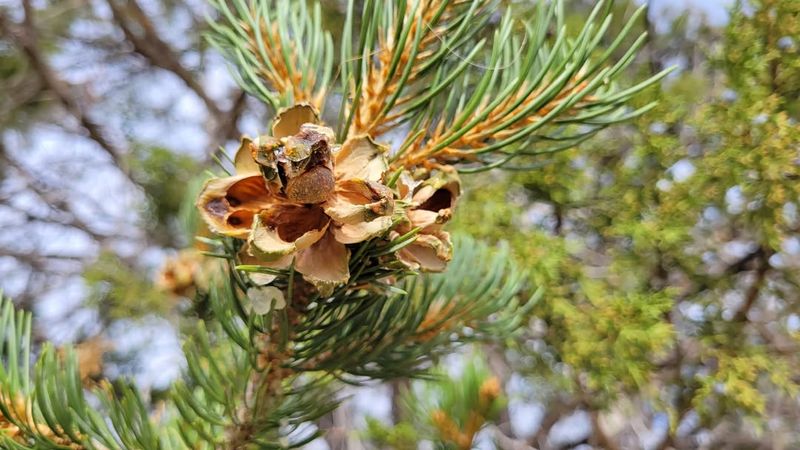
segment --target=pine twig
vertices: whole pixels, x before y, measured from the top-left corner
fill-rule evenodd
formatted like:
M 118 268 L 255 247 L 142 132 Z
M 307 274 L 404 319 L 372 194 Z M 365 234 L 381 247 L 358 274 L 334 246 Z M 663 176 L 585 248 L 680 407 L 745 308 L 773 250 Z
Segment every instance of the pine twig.
M 333 61 L 333 41 L 329 33 L 322 31 L 321 9 L 318 4 L 310 11 L 305 2 L 282 0 L 272 3 L 253 0 L 238 0 L 231 2 L 224 0 L 209 0 L 219 13 L 219 20 L 208 23 L 212 31 L 208 36 L 210 42 L 236 63 L 239 75 L 238 81 L 244 89 L 277 110 L 298 103 L 310 103 L 321 111 L 326 99 Z
M 453 8 L 453 2 L 446 0 L 432 0 L 415 4 L 411 2 L 406 3 L 405 10 L 401 13 L 403 20 L 393 22 L 394 27 L 379 33 L 379 41 L 376 51 L 368 57 L 366 81 L 359 107 L 356 112 L 351 132 L 354 135 L 363 134 L 378 135 L 380 128 L 392 119 L 385 108 L 390 98 L 407 84 L 415 83 L 425 60 L 431 55 L 441 29 L 437 29 L 437 15 L 446 13 L 446 9 Z M 395 28 L 399 23 L 409 27 L 401 48 L 397 48 L 396 38 L 401 32 Z M 403 71 L 397 69 L 411 66 L 411 70 L 404 81 Z M 397 67 L 392 67 L 394 58 L 398 58 Z

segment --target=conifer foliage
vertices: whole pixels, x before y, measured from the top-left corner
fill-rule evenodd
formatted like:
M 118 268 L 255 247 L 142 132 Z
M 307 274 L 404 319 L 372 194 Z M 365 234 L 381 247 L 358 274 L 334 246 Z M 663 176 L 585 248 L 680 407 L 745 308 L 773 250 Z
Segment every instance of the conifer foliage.
M 610 2 L 599 1 L 581 30 L 566 29 L 561 1 L 541 2 L 530 22 L 519 22 L 492 0 L 367 0 L 358 8 L 349 0 L 339 51 L 323 28 L 320 8 L 289 0 L 212 0 L 218 15 L 211 19 L 210 41 L 229 57 L 242 87 L 275 111 L 275 120 L 259 137 L 243 137 L 236 153 L 219 163 L 224 175 L 207 180 L 195 203 L 210 233 L 200 232 L 206 255 L 224 263 L 210 268 L 206 284 L 195 286 L 197 326 L 185 336 L 186 371 L 166 403 L 154 410 L 132 383 L 84 385 L 73 352 L 56 352 L 51 345 L 33 348 L 30 318 L 4 300 L 0 317 L 0 444 L 10 449 L 230 449 L 299 447 L 318 436 L 306 426 L 338 406 L 332 394 L 338 383 L 425 375 L 438 356 L 465 342 L 501 340 L 513 334 L 541 294 L 511 262 L 507 248 L 490 248 L 466 237 L 452 239 L 444 227 L 453 215 L 462 188 L 458 174 L 508 166 L 523 170 L 531 156 L 567 149 L 606 127 L 640 115 L 653 105 L 629 109 L 630 98 L 662 77 L 663 73 L 631 87 L 617 87 L 615 80 L 645 40 L 643 36 L 613 61 L 631 26 L 608 38 Z M 444 429 L 451 419 L 442 411 L 439 422 Z M 453 431 L 451 440 L 463 440 L 464 433 Z

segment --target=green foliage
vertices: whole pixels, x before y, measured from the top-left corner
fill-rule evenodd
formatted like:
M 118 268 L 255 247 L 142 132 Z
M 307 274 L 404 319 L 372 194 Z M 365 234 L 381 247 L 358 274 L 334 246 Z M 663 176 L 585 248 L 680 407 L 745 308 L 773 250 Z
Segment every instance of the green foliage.
M 304 320 L 281 333 L 291 333 L 296 346 L 287 365 L 297 370 L 318 370 L 377 378 L 423 375 L 424 363 L 451 349 L 452 342 L 489 341 L 510 336 L 521 324 L 520 313 L 530 309 L 540 297 L 541 291 L 535 291 L 527 302 L 521 302 L 518 296 L 525 287 L 524 277 L 509 260 L 507 248 L 492 249 L 464 236 L 457 241 L 455 256 L 446 273 L 409 276 L 392 288 L 377 283 L 377 289 L 348 289 L 346 285 L 333 294 L 336 302 L 312 296 L 307 305 L 298 305 L 295 312 L 304 314 Z M 273 311 L 263 317 L 248 312 L 242 306 L 222 304 L 213 308 L 222 315 L 217 317 L 232 339 L 241 343 L 252 342 L 260 333 L 269 332 L 271 320 L 287 321 L 292 311 Z M 377 267 L 369 258 L 383 255 L 383 250 L 402 244 L 401 238 L 375 250 L 365 250 L 351 259 L 351 273 L 359 274 L 358 268 Z M 372 283 L 385 277 L 383 273 L 365 273 L 361 277 L 353 277 L 349 283 L 355 286 Z M 287 274 L 282 273 L 275 286 L 286 284 L 288 293 L 300 288 Z M 246 279 L 234 276 L 243 291 L 252 286 Z M 223 302 L 228 294 L 215 295 L 211 299 Z M 240 323 L 252 324 L 250 331 L 242 329 Z M 240 299 L 235 290 L 229 293 L 233 298 Z
M 311 433 L 290 441 L 289 436 L 302 424 L 319 419 L 338 405 L 334 400 L 322 400 L 331 397 L 328 387 L 331 377 L 312 375 L 308 377 L 287 376 L 280 360 L 264 361 L 254 348 L 257 342 L 251 342 L 244 348 L 239 346 L 220 329 L 208 330 L 201 324 L 185 344 L 188 367 L 187 381 L 175 385 L 173 399 L 182 421 L 178 422 L 180 433 L 186 448 L 199 449 L 214 449 L 226 443 L 244 445 L 249 442 L 260 444 L 258 448 L 293 448 L 301 446 L 317 437 L 320 433 Z
M 677 443 L 676 427 L 693 411 L 701 416 L 699 431 L 741 422 L 763 427 L 769 420 L 788 420 L 782 405 L 793 403 L 797 388 L 797 333 L 785 325 L 797 312 L 797 262 L 788 245 L 798 238 L 797 125 L 797 6 L 793 1 L 751 2 L 752 12 L 735 11 L 709 66 L 670 79 L 661 90 L 651 89 L 633 101 L 637 104 L 659 103 L 648 115 L 635 119 L 631 126 L 612 129 L 578 149 L 534 160 L 538 170 L 500 174 L 465 182 L 470 186 L 456 221 L 457 227 L 477 237 L 497 241 L 508 237 L 514 255 L 544 292 L 546 300 L 532 310 L 534 326 L 526 336 L 537 351 L 523 353 L 514 368 L 547 385 L 558 395 L 543 399 L 581 405 L 609 414 L 628 400 L 668 413 L 671 423 L 668 443 Z M 729 250 L 738 245 L 744 246 L 739 253 Z M 540 214 L 544 222 L 531 221 Z
M 11 302 L 4 303 L 2 328 L 6 334 L 3 359 L 8 362 L 0 373 L 0 386 L 7 390 L 0 399 L 0 411 L 23 431 L 22 440 L 32 439 L 39 447 L 12 447 L 17 448 L 58 448 L 54 442 L 73 443 L 93 450 L 98 444 L 110 449 L 123 448 L 162 449 L 180 448 L 211 449 L 223 444 L 272 448 L 300 447 L 318 434 L 288 436 L 302 424 L 318 419 L 338 404 L 319 401 L 330 397 L 329 384 L 334 378 L 355 384 L 364 377 L 379 378 L 427 374 L 423 370 L 432 360 L 464 342 L 494 340 L 511 336 L 520 324 L 522 313 L 535 304 L 538 294 L 522 306 L 517 298 L 525 278 L 509 264 L 507 250 L 494 250 L 463 237 L 459 242 L 458 256 L 446 274 L 411 277 L 388 295 L 362 290 L 340 295 L 338 301 L 328 301 L 259 315 L 242 307 L 237 284 L 246 282 L 236 270 L 210 290 L 208 298 L 213 319 L 206 326 L 201 322 L 186 343 L 187 371 L 185 381 L 176 384 L 168 410 L 173 419 L 157 426 L 150 422 L 141 397 L 133 387 L 123 386 L 92 391 L 103 402 L 102 410 L 90 410 L 82 389 L 74 356 L 70 352 L 63 362 L 50 346 L 42 352 L 33 374 L 29 374 L 30 317 L 19 312 L 17 320 Z M 33 421 L 47 423 L 54 436 L 31 427 L 8 411 L 10 399 L 37 398 Z M 442 398 L 453 403 L 461 401 L 451 395 Z M 54 386 L 70 386 L 64 391 Z M 108 415 L 111 423 L 101 420 Z
M 367 419 L 366 437 L 377 447 L 398 450 L 417 448 L 417 441 L 426 440 L 433 442 L 437 449 L 459 449 L 472 448 L 475 436 L 485 426 L 496 420 L 506 401 L 498 380 L 484 363 L 484 356 L 479 353 L 473 353 L 463 361 L 463 369 L 459 375 L 451 375 L 446 366 L 441 365 L 432 371 L 433 379 L 416 381 L 401 394 L 402 416 L 400 423 L 390 426 L 372 418 Z
M 320 107 L 331 82 L 334 53 L 332 37 L 322 29 L 321 8 L 317 2 L 310 11 L 305 1 L 280 0 L 276 2 L 236 0 L 232 2 L 216 0 L 210 0 L 220 13 L 222 21 L 208 21 L 213 32 L 209 36 L 210 42 L 230 57 L 239 73 L 239 81 L 243 88 L 276 110 L 306 101 Z
M 89 291 L 89 302 L 104 311 L 109 318 L 116 319 L 139 317 L 149 314 L 166 314 L 175 303 L 162 291 L 153 286 L 152 281 L 120 259 L 117 255 L 111 252 L 105 251 L 100 253 L 96 261 L 87 267 L 83 274 L 84 280 Z
M 627 389 L 632 391 L 644 389 L 655 366 L 654 362 L 663 357 L 670 348 L 674 332 L 673 327 L 664 321 L 672 306 L 672 300 L 668 292 L 650 294 L 609 292 L 607 287 L 600 283 L 587 281 L 578 288 L 579 295 L 567 299 L 553 298 L 551 302 L 548 321 L 551 326 L 546 342 L 557 349 L 571 368 L 587 375 L 586 387 L 607 397 Z M 601 405 L 605 398 L 596 398 Z
M 147 196 L 147 210 L 142 222 L 150 234 L 158 239 L 163 246 L 186 246 L 193 238 L 196 228 L 192 226 L 191 221 L 187 224 L 183 217 L 186 201 L 197 189 L 198 181 L 196 175 L 199 171 L 199 166 L 196 160 L 186 155 L 177 154 L 165 148 L 157 147 L 144 147 L 139 149 L 130 160 L 130 168 L 133 178 L 142 188 Z
M 170 449 L 169 442 L 176 442 L 167 435 L 160 439 L 164 446 L 158 447 L 159 437 L 154 430 L 142 398 L 134 387 L 122 384 L 114 388 L 108 385 L 90 390 L 91 395 L 101 405 L 91 404 L 82 386 L 74 353 L 68 348 L 62 357 L 51 344 L 45 344 L 34 360 L 32 356 L 31 327 L 31 314 L 16 312 L 10 300 L 4 298 L 0 303 L 0 358 L 4 363 L 0 368 L 0 446 L 11 449 L 61 450 L 73 448 L 98 449 L 159 448 Z
M 744 8 L 735 9 L 726 32 L 726 47 L 721 58 L 733 88 L 744 94 L 749 93 L 764 97 L 774 95 L 778 97 L 783 107 L 791 111 L 795 116 L 799 113 L 797 100 L 800 96 L 800 45 L 798 38 L 800 34 L 800 5 L 796 2 L 781 0 L 760 0 L 747 3 L 751 13 Z
M 763 392 L 765 385 L 775 388 L 780 395 L 794 397 L 799 392 L 797 384 L 792 378 L 792 369 L 787 360 L 775 360 L 768 355 L 763 347 L 749 346 L 744 348 L 717 350 L 709 350 L 706 356 L 718 362 L 718 368 L 708 375 L 698 375 L 698 387 L 692 401 L 699 414 L 706 420 L 732 413 L 744 413 L 753 418 L 762 417 L 767 413 L 767 399 Z
M 366 438 L 377 447 L 398 450 L 414 450 L 418 448 L 417 443 L 420 438 L 419 429 L 413 424 L 405 422 L 390 426 L 372 417 L 367 417 L 367 427 L 365 431 Z
M 800 139 L 800 131 L 792 119 L 780 107 L 779 97 L 756 97 L 743 93 L 742 99 L 730 104 L 715 103 L 700 111 L 696 124 L 699 135 L 713 141 L 706 144 L 706 153 L 698 163 L 698 179 L 685 187 L 679 185 L 666 201 L 673 196 L 679 197 L 690 196 L 699 204 L 712 205 L 720 209 L 726 209 L 723 199 L 725 191 L 735 188 L 740 192 L 746 207 L 731 213 L 730 220 L 737 223 L 754 234 L 753 238 L 763 245 L 779 251 L 782 240 L 794 232 L 795 224 L 788 220 L 782 208 L 789 203 L 798 204 L 800 168 L 796 164 L 797 155 L 795 145 Z
M 546 287 L 544 295 L 547 299 L 532 310 L 534 316 L 547 322 L 547 332 L 540 337 L 548 350 L 543 354 L 533 354 L 541 369 L 552 370 L 557 378 L 566 377 L 571 384 L 571 373 L 562 373 L 557 367 L 558 362 L 567 363 L 574 372 L 587 374 L 587 387 L 597 394 L 594 400 L 599 404 L 605 404 L 619 392 L 644 388 L 655 363 L 670 348 L 673 331 L 672 326 L 663 320 L 673 305 L 670 292 L 626 292 L 594 279 L 577 262 L 586 249 L 576 242 L 526 227 L 520 223 L 521 208 L 510 202 L 499 202 L 495 199 L 505 186 L 494 183 L 494 188 L 485 191 L 481 188 L 469 193 L 457 226 L 485 239 L 496 239 L 510 236 L 517 263 L 528 267 L 532 282 Z M 522 184 L 532 196 L 537 194 L 537 179 L 548 178 L 547 169 L 560 163 L 554 162 L 535 175 L 517 175 L 510 182 Z M 546 192 L 558 192 L 558 186 Z
M 414 167 L 427 159 L 449 164 L 460 162 L 478 163 L 462 170 L 475 171 L 501 166 L 516 157 L 550 153 L 570 148 L 604 128 L 637 117 L 653 107 L 649 104 L 635 110 L 627 108 L 633 96 L 658 82 L 666 72 L 623 89 L 615 83 L 646 40 L 642 34 L 611 64 L 610 59 L 626 40 L 643 9 L 633 14 L 605 48 L 599 49 L 612 21 L 608 0 L 597 4 L 574 37 L 564 25 L 564 8 L 562 2 L 541 3 L 528 23 L 521 23 L 508 12 L 496 27 L 487 27 L 497 4 L 491 0 L 452 1 L 447 0 L 387 2 L 366 1 L 360 19 L 360 33 L 354 29 L 358 17 L 353 0 L 349 2 L 342 35 L 359 39 L 342 38 L 339 62 L 342 101 L 339 111 L 337 138 L 343 142 L 349 134 L 381 135 L 409 123 L 410 130 L 393 159 L 396 166 Z M 273 9 L 265 2 L 214 1 L 222 21 L 212 23 L 211 41 L 224 50 L 237 65 L 243 87 L 276 109 L 305 101 L 322 110 L 332 69 L 331 37 L 321 31 L 320 8 L 308 11 L 305 2 L 278 1 Z M 482 35 L 487 28 L 492 29 L 491 38 Z

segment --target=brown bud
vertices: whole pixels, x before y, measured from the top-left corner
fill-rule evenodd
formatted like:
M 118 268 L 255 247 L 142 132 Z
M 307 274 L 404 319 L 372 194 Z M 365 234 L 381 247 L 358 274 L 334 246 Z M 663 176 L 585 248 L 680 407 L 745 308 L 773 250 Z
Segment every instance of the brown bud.
M 332 130 L 327 128 L 309 124 L 304 124 L 298 134 L 282 139 L 283 146 L 275 150 L 274 154 L 276 159 L 277 175 L 281 183 L 282 191 L 290 201 L 300 203 L 321 203 L 327 200 L 334 190 L 334 182 L 332 154 L 330 144 L 333 138 Z
M 333 173 L 328 167 L 320 165 L 312 168 L 294 178 L 288 180 L 288 184 L 285 189 L 285 193 L 289 200 L 299 203 L 321 203 L 327 200 L 333 191 L 335 182 Z

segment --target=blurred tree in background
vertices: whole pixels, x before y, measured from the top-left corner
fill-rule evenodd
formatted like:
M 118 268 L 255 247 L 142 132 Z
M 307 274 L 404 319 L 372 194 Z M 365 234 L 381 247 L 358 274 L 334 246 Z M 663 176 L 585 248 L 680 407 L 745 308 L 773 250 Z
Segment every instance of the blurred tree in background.
M 433 382 L 396 381 L 378 394 L 391 396 L 394 425 L 372 418 L 363 425 L 337 411 L 320 420 L 332 448 L 416 448 L 424 439 L 448 448 L 469 448 L 474 440 L 501 448 L 572 448 L 586 443 L 595 448 L 793 448 L 800 446 L 798 388 L 800 225 L 800 152 L 800 3 L 793 0 L 763 0 L 735 6 L 725 28 L 713 28 L 678 16 L 662 31 L 655 22 L 667 21 L 652 10 L 634 26 L 650 33 L 647 46 L 626 73 L 632 83 L 675 63 L 680 70 L 636 100 L 639 107 L 658 100 L 657 108 L 626 126 L 612 128 L 577 148 L 524 161 L 537 170 L 465 176 L 466 191 L 454 227 L 492 244 L 507 240 L 518 265 L 528 269 L 531 285 L 544 287 L 544 295 L 528 315 L 523 337 L 483 348 L 477 360 L 466 358 L 462 372 Z M 195 183 L 214 155 L 197 150 L 229 145 L 243 133 L 258 135 L 268 111 L 233 84 L 224 62 L 202 39 L 210 9 L 201 1 L 68 1 L 0 4 L 0 181 L 0 274 L 5 292 L 42 317 L 38 337 L 84 342 L 87 356 L 111 348 L 96 342 L 114 342 L 101 370 L 111 377 L 148 372 L 146 342 L 128 342 L 132 333 L 182 326 L 179 311 L 205 306 L 185 301 L 182 287 L 194 284 L 195 263 L 177 251 L 193 244 L 196 224 L 190 213 Z M 337 31 L 345 19 L 338 1 L 324 1 L 324 26 Z M 634 2 L 616 1 L 611 28 L 618 32 L 635 8 Z M 580 24 L 595 1 L 572 1 L 565 21 Z M 167 280 L 154 281 L 165 258 L 177 262 Z M 519 16 L 534 14 L 530 2 L 505 2 Z M 633 41 L 616 51 L 619 59 Z
M 628 127 L 618 128 L 578 148 L 541 161 L 541 170 L 496 178 L 469 192 L 468 213 L 458 217 L 463 228 L 488 239 L 509 241 L 538 284 L 548 289 L 533 314 L 529 337 L 506 352 L 514 372 L 525 373 L 533 387 L 532 398 L 544 405 L 544 418 L 532 441 L 544 447 L 560 446 L 547 437 L 558 422 L 577 411 L 586 412 L 592 429 L 584 434 L 589 443 L 603 448 L 793 448 L 800 444 L 796 425 L 798 418 L 798 263 L 798 165 L 800 130 L 797 125 L 800 4 L 791 0 L 751 2 L 735 9 L 725 30 L 695 30 L 687 37 L 676 27 L 671 34 L 651 36 L 650 60 L 641 60 L 640 72 L 677 60 L 684 68 L 650 95 L 660 106 Z M 696 60 L 697 46 L 702 49 L 703 60 Z
M 210 156 L 195 150 L 196 145 L 214 148 L 240 136 L 239 122 L 247 108 L 256 118 L 263 113 L 232 84 L 219 58 L 209 52 L 201 36 L 206 28 L 204 2 L 72 1 L 39 3 L 25 2 L 0 5 L 2 33 L 0 48 L 2 112 L 3 212 L 2 254 L 14 257 L 2 260 L 7 292 L 28 308 L 34 308 L 34 299 L 66 297 L 64 290 L 75 292 L 76 280 L 86 269 L 89 286 L 100 280 L 90 266 L 96 258 L 114 261 L 117 282 L 141 283 L 141 273 L 153 270 L 164 250 L 180 248 L 192 242 L 191 230 L 183 230 L 179 217 L 189 189 Z M 124 301 L 109 293 L 104 302 Z

